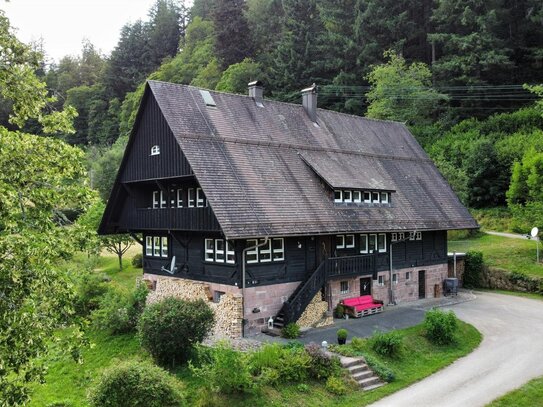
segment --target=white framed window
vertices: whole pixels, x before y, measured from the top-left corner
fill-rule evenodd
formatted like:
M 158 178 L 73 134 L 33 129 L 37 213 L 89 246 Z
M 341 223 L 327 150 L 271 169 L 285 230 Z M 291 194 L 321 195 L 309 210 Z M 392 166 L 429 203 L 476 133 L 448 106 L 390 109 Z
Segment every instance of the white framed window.
M 383 275 L 379 275 L 378 278 L 378 285 L 380 286 L 384 286 L 384 277 Z
M 415 235 L 415 240 L 422 240 L 422 232 L 416 232 Z
M 154 209 L 158 209 L 160 205 L 160 196 L 159 192 L 161 191 L 153 191 L 152 196 L 152 208 Z
M 392 242 L 396 242 L 398 240 L 398 236 L 397 233 L 391 233 L 391 240 Z
M 369 236 L 368 243 L 368 247 L 369 253 L 373 253 L 377 251 L 377 234 L 370 234 Z
M 259 260 L 258 255 L 258 248 L 253 249 L 246 252 L 246 262 L 250 264 L 251 263 L 258 263 Z M 247 247 L 257 246 L 258 242 L 256 239 L 250 239 L 248 240 L 247 241 Z
M 268 239 L 267 243 L 262 246 L 260 246 L 259 251 L 259 261 L 262 262 L 271 262 L 272 260 L 272 248 L 271 243 L 272 243 L 271 239 Z M 261 238 L 260 242 L 261 244 L 265 241 Z
M 344 190 L 343 193 L 343 201 L 346 202 L 352 202 L 352 191 L 350 190 Z
M 155 145 L 151 147 L 151 151 L 150 155 L 152 156 L 161 154 L 160 153 L 160 147 L 159 145 Z
M 380 202 L 379 198 L 380 196 L 379 192 L 372 192 L 372 203 L 378 203 Z
M 145 252 L 146 256 L 152 256 L 153 254 L 153 237 L 151 236 L 146 236 Z
M 226 241 L 226 263 L 233 264 L 235 264 L 235 253 L 233 244 L 229 241 Z
M 362 195 L 361 191 L 353 191 L 353 202 L 357 203 L 361 203 L 362 201 Z
M 406 281 L 410 281 L 411 279 L 411 272 L 406 272 Z
M 378 242 L 377 246 L 378 250 L 380 253 L 385 252 L 387 251 L 386 238 L 386 234 L 382 233 L 381 232 L 378 236 Z
M 409 240 L 415 240 L 415 233 L 416 232 L 413 231 L 409 232 Z
M 336 249 L 341 249 L 345 248 L 345 236 L 343 235 L 336 235 Z
M 368 191 L 364 191 L 363 193 L 364 203 L 371 203 L 371 193 Z
M 177 207 L 179 208 L 183 207 L 183 189 L 177 189 Z
M 381 191 L 380 196 L 381 203 L 389 203 L 389 196 L 388 192 L 382 192 Z
M 334 190 L 334 202 L 338 203 L 343 202 L 343 191 L 341 190 Z
M 368 252 L 368 235 L 364 234 L 361 234 L 360 237 L 360 253 L 367 254 Z
M 205 203 L 205 196 L 201 188 L 197 188 L 196 191 L 196 206 L 198 207 L 202 207 L 206 206 Z
M 215 239 L 215 262 L 224 263 L 225 261 L 225 243 L 223 239 Z
M 349 292 L 349 282 L 347 281 L 341 281 L 340 284 L 340 293 L 343 294 L 348 294 Z
M 400 232 L 399 234 L 398 232 L 398 239 L 399 241 L 403 241 L 405 238 L 405 234 L 404 232 Z
M 166 195 L 163 190 L 161 190 L 159 196 L 160 194 L 160 208 L 163 209 L 167 207 L 167 204 Z
M 188 207 L 195 207 L 196 198 L 195 193 L 195 189 L 193 188 L 189 188 L 188 191 Z
M 160 257 L 161 255 L 161 237 L 156 236 L 154 237 L 153 238 L 153 256 L 156 257 Z
M 272 241 L 273 261 L 283 261 L 284 259 L 284 239 L 282 238 L 274 238 Z
M 345 238 L 345 248 L 354 248 L 355 246 L 355 240 L 354 235 L 346 235 Z
M 168 256 L 168 238 L 166 237 L 161 237 L 161 257 L 167 258 Z
M 392 276 L 392 280 L 393 284 L 398 284 L 398 274 L 396 273 L 395 272 Z
M 205 261 L 212 262 L 214 261 L 214 247 L 215 249 L 214 243 L 214 239 L 205 239 L 205 253 L 204 257 Z

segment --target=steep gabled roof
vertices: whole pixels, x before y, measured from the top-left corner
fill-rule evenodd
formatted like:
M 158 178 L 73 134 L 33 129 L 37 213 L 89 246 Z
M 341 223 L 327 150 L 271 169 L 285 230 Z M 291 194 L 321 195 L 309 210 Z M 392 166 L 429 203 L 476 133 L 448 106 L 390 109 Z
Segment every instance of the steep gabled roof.
M 477 228 L 476 223 L 405 126 L 400 123 L 375 120 L 319 109 L 316 124 L 309 119 L 301 105 L 264 100 L 263 107 L 258 107 L 251 97 L 210 91 L 215 107 L 206 105 L 201 90 L 195 87 L 154 81 L 149 81 L 148 85 L 202 188 L 227 238 L 320 234 L 353 231 L 427 230 Z M 330 188 L 363 188 L 393 191 L 391 206 L 346 206 L 334 204 Z

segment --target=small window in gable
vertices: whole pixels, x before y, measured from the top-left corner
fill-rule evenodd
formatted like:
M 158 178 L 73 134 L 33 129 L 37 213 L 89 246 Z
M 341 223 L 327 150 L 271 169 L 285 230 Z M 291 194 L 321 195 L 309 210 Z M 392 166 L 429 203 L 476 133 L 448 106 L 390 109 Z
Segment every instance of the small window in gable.
M 364 191 L 363 193 L 364 203 L 371 203 L 371 193 L 368 191 Z
M 344 198 L 344 202 L 352 202 L 352 191 L 348 190 L 344 190 L 346 191 L 343 191 Z
M 361 203 L 361 191 L 353 191 L 353 202 L 357 203 Z
M 415 235 L 415 240 L 422 240 L 422 232 L 416 232 Z
M 156 145 L 152 146 L 151 150 L 151 154 L 150 155 L 152 156 L 161 154 L 160 153 L 160 147 L 159 145 Z
M 342 190 L 335 190 L 334 193 L 334 202 L 338 203 L 343 201 L 343 197 Z
M 379 192 L 372 192 L 372 203 L 378 203 L 380 202 L 379 197 Z
M 387 204 L 388 202 L 389 204 L 389 196 L 388 192 L 382 192 L 380 193 L 381 203 Z
M 392 242 L 396 242 L 398 240 L 397 235 L 397 233 L 392 233 L 391 236 L 391 240 Z

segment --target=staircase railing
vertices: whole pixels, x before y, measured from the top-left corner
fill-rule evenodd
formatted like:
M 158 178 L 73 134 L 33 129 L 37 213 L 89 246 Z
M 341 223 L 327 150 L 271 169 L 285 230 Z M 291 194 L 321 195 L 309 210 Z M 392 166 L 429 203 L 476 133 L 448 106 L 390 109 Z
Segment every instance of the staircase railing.
M 283 315 L 284 324 L 296 322 L 317 293 L 330 278 L 354 276 L 372 273 L 375 279 L 376 275 L 376 254 L 371 255 L 336 257 L 324 260 L 311 275 L 308 279 L 301 283 L 299 287 L 283 305 L 279 313 Z

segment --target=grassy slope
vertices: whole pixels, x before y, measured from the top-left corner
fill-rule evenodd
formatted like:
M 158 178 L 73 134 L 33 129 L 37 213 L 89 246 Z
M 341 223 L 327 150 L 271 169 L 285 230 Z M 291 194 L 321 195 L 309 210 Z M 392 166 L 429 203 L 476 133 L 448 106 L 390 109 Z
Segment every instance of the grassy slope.
M 495 208 L 470 209 L 470 212 L 480 225 L 483 230 L 488 230 L 502 232 L 513 232 L 512 220 L 513 222 L 511 211 L 506 207 L 498 207 Z
M 532 380 L 522 387 L 511 392 L 489 404 L 490 407 L 508 407 L 512 406 L 519 407 L 528 407 L 543 406 L 543 376 Z
M 520 239 L 515 239 L 484 234 L 481 234 L 474 238 L 454 241 L 449 241 L 449 251 L 465 252 L 471 250 L 482 251 L 485 263 L 492 266 L 514 272 L 519 272 L 535 276 L 543 277 L 543 264 L 536 264 L 536 241 Z M 543 245 L 540 245 L 540 256 L 543 257 Z

